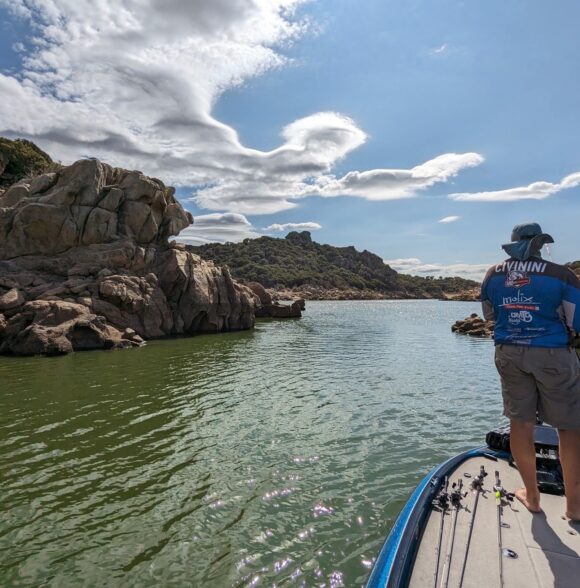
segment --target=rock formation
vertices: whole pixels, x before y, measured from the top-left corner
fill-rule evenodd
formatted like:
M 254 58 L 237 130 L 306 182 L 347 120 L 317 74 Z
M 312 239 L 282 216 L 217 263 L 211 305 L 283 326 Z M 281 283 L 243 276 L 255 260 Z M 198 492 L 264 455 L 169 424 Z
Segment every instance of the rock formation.
M 286 318 L 300 318 L 305 307 L 305 301 L 302 299 L 298 299 L 291 302 L 291 304 L 281 304 L 277 301 L 273 300 L 272 296 L 262 285 L 257 282 L 251 282 L 246 285 L 254 293 L 256 301 L 256 307 L 255 309 L 257 317 Z
M 452 331 L 457 333 L 464 334 L 475 337 L 493 337 L 494 321 L 486 321 L 478 316 L 475 312 L 463 320 L 457 320 L 451 328 Z
M 247 288 L 233 281 L 227 269 L 218 267 L 185 250 L 184 246 L 167 240 L 194 221 L 174 197 L 174 191 L 159 180 L 147 177 L 139 172 L 113 168 L 94 159 L 86 159 L 57 171 L 17 182 L 0 195 L 0 353 L 29 354 L 65 353 L 73 350 L 135 346 L 147 339 L 175 335 L 246 329 L 254 325 L 254 294 Z

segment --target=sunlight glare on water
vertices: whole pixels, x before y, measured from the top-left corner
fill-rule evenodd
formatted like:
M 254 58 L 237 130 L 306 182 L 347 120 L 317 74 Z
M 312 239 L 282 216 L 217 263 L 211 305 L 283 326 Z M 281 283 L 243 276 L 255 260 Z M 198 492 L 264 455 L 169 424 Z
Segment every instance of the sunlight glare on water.
M 491 342 L 452 334 L 449 325 L 479 309 L 477 304 L 430 301 L 371 301 L 367 302 L 310 302 L 302 320 L 259 322 L 255 331 L 152 342 L 138 350 L 80 353 L 58 358 L 0 358 L 0 576 L 2 586 L 353 586 L 362 585 L 396 515 L 422 476 L 446 457 L 482 443 L 487 430 L 500 420 L 501 407 Z

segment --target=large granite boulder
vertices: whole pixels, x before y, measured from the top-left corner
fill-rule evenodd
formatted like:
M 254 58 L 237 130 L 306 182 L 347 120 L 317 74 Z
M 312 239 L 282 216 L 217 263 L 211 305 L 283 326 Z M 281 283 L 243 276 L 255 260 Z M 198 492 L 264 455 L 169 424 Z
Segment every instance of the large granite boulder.
M 257 298 L 257 300 L 261 306 L 272 305 L 273 301 L 271 294 L 265 289 L 263 285 L 257 282 L 251 282 L 246 285 L 254 293 Z
M 174 198 L 174 189 L 165 187 L 161 181 L 149 178 L 138 172 L 113 168 L 95 159 L 80 160 L 58 173 L 50 173 L 17 182 L 4 193 L 0 199 L 0 259 L 7 259 L 29 255 L 55 255 L 76 247 L 114 242 L 125 239 L 139 246 L 164 245 L 169 236 L 177 234 L 194 221 Z
M 294 300 L 291 304 L 285 305 L 273 300 L 272 295 L 265 289 L 263 285 L 257 282 L 251 282 L 246 285 L 254 294 L 256 316 L 262 318 L 268 317 L 273 318 L 300 318 L 305 307 L 305 303 L 303 299 Z
M 452 332 L 462 334 L 466 334 L 473 337 L 492 338 L 494 333 L 494 321 L 487 321 L 479 317 L 476 313 L 472 313 L 470 316 L 462 320 L 459 320 L 454 323 L 451 328 Z
M 13 309 L 18 307 L 25 303 L 25 299 L 21 291 L 17 288 L 12 288 L 0 296 L 0 311 L 5 311 Z
M 134 344 L 131 340 L 123 338 L 122 333 L 109 325 L 103 317 L 93 314 L 84 306 L 74 303 L 57 300 L 36 300 L 25 304 L 19 312 L 8 322 L 3 331 L 3 342 L 0 351 L 21 355 L 30 355 L 39 354 L 54 355 L 63 354 L 76 350 L 104 349 L 116 347 L 126 347 Z
M 290 305 L 286 305 L 275 303 L 266 307 L 267 316 L 274 318 L 300 318 L 302 314 L 304 300 L 295 300 Z
M 20 180 L 0 195 L 0 338 L 0 353 L 29 354 L 65 353 L 73 350 L 132 346 L 154 337 L 245 329 L 254 325 L 254 295 L 251 290 L 233 281 L 228 271 L 202 259 L 169 239 L 194 221 L 175 198 L 173 189 L 138 172 L 114 168 L 95 159 L 79 161 L 57 172 Z

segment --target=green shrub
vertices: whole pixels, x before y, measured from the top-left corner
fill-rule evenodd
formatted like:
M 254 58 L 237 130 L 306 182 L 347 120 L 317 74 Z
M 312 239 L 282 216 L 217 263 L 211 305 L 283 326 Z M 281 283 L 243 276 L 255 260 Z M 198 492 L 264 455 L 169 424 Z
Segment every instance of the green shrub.
M 48 155 L 32 142 L 24 139 L 11 140 L 6 138 L 0 137 L 0 186 L 6 187 L 18 181 L 23 178 L 38 175 L 55 169 L 55 166 L 60 167 Z

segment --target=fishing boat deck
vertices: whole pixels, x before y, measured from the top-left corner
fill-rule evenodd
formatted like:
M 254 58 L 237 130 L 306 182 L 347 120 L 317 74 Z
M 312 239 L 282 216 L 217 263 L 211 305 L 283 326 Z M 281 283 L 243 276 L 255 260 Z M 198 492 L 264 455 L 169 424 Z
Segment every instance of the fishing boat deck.
M 510 493 L 522 485 L 519 473 L 504 460 L 493 461 L 483 457 L 475 457 L 463 462 L 449 477 L 449 492 L 452 484 L 462 478 L 464 491 L 468 492 L 455 516 L 451 507 L 445 512 L 437 586 L 455 588 L 459 586 L 476 493 L 470 489 L 471 482 L 479 474 L 482 464 L 488 474 L 484 480 L 476 511 L 462 586 L 466 588 L 496 587 L 515 588 L 578 588 L 580 584 L 580 524 L 572 523 L 564 517 L 565 497 L 542 494 L 541 503 L 542 513 L 532 514 L 516 499 L 502 502 L 502 546 L 516 553 L 516 558 L 503 556 L 503 585 L 500 581 L 500 574 L 497 503 L 493 489 L 497 469 L 503 487 Z M 416 588 L 435 586 L 435 575 L 441 518 L 441 510 L 432 509 L 418 551 L 409 587 Z M 454 515 L 457 519 L 452 555 L 449 563 L 450 540 Z M 449 571 L 448 584 L 444 583 L 448 567 Z

